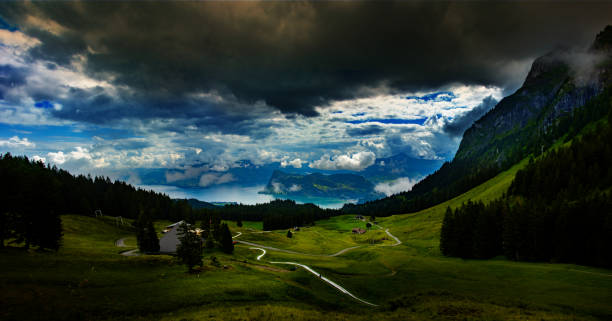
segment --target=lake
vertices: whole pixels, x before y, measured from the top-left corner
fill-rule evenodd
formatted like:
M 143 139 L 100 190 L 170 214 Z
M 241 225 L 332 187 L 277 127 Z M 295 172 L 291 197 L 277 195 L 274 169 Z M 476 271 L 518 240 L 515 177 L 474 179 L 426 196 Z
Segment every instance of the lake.
M 157 192 L 166 194 L 172 198 L 186 199 L 193 198 L 203 201 L 210 202 L 235 202 L 245 204 L 251 204 L 264 203 L 279 198 L 286 198 L 281 195 L 276 195 L 260 194 L 259 192 L 264 190 L 265 185 L 257 186 L 222 186 L 207 188 L 184 188 L 175 186 L 161 185 L 138 185 L 138 187 L 147 190 L 153 190 Z M 332 198 L 312 198 L 290 197 L 298 203 L 313 203 L 323 208 L 341 208 L 345 202 L 355 202 L 355 200 L 347 200 Z

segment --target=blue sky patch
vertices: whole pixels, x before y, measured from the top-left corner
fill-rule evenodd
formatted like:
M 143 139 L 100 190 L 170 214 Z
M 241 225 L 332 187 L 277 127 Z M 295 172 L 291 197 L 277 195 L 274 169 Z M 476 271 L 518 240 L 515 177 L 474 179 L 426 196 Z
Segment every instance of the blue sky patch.
M 359 112 L 359 113 L 352 114 L 353 117 L 356 117 L 363 116 L 367 113 L 363 112 Z
M 42 100 L 44 101 L 36 102 L 34 106 L 38 108 L 49 109 L 49 108 L 53 108 L 55 106 L 52 103 L 46 100 Z
M 7 31 L 13 32 L 19 30 L 16 26 L 11 25 L 3 19 L 0 16 L 0 29 L 9 30 Z
M 16 135 L 20 136 L 25 135 L 34 141 L 43 141 L 48 142 L 65 141 L 68 137 L 80 142 L 89 141 L 94 136 L 98 136 L 107 139 L 123 138 L 128 137 L 133 138 L 137 136 L 131 136 L 127 130 L 122 130 L 106 128 L 92 125 L 84 129 L 79 129 L 76 127 L 68 125 L 63 126 L 43 125 L 21 125 L 0 123 L 0 137 L 4 136 L 8 137 Z
M 421 118 L 417 119 L 374 119 L 354 120 L 346 121 L 346 123 L 354 124 L 371 123 L 393 124 L 412 124 L 423 125 L 427 119 L 428 118 Z
M 439 91 L 441 92 L 437 92 L 420 96 L 407 96 L 406 99 L 411 100 L 415 100 L 425 102 L 439 102 L 444 101 L 449 102 L 453 100 L 456 96 L 453 92 L 447 91 Z

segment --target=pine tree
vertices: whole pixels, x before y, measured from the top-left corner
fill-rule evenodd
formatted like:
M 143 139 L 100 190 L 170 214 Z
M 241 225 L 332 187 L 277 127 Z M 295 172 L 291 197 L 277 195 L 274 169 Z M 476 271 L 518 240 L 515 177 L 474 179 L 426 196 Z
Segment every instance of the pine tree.
M 200 237 L 195 233 L 190 230 L 190 226 L 185 223 L 181 223 L 178 229 L 178 232 L 180 243 L 177 247 L 177 255 L 183 264 L 187 265 L 189 273 L 193 271 L 193 267 L 196 265 L 203 266 L 202 255 L 202 241 Z
M 220 227 L 220 232 L 219 232 L 221 247 L 222 251 L 228 254 L 229 254 L 233 253 L 234 247 L 232 236 L 230 231 L 229 228 L 226 223 L 222 223 Z
M 205 248 L 210 250 L 214 248 L 215 246 L 215 241 L 213 237 L 212 233 L 208 233 L 205 244 Z
M 451 252 L 451 247 L 450 243 L 452 238 L 451 236 L 452 232 L 452 219 L 453 213 L 450 207 L 447 207 L 441 228 L 440 241 L 440 250 L 443 255 L 447 256 L 454 255 Z
M 145 238 L 146 242 L 145 251 L 143 252 L 150 253 L 155 253 L 159 252 L 160 248 L 159 244 L 159 240 L 153 224 L 153 221 L 149 219 L 145 228 Z
M 211 223 L 211 219 L 210 216 L 206 216 L 202 219 L 200 227 L 202 231 L 202 236 L 204 239 L 208 239 L 209 235 L 213 235 L 210 232 L 211 226 L 210 221 Z
M 145 253 L 154 253 L 159 252 L 159 240 L 155 231 L 154 227 L 153 222 L 149 216 L 145 214 L 141 209 L 139 217 L 135 224 L 137 231 L 137 242 L 140 252 Z

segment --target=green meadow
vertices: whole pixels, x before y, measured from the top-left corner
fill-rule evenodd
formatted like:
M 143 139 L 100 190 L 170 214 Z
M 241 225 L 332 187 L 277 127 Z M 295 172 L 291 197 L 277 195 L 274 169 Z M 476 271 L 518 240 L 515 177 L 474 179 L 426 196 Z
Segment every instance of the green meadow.
M 70 215 L 61 217 L 64 230 L 63 246 L 57 253 L 31 251 L 9 248 L 0 251 L 0 317 L 4 320 L 64 319 L 69 320 L 270 320 L 283 319 L 306 320 L 427 320 L 431 319 L 450 320 L 612 320 L 612 271 L 568 264 L 512 262 L 500 257 L 490 260 L 466 260 L 442 257 L 438 248 L 440 225 L 446 208 L 458 206 L 470 199 L 489 201 L 505 192 L 523 162 L 468 192 L 444 203 L 417 213 L 375 219 L 380 224 L 403 242 L 399 246 L 382 230 L 374 227 L 360 236 L 350 232 L 353 227 L 365 228 L 365 223 L 348 214 L 317 222 L 313 226 L 301 228 L 288 239 L 286 230 L 263 232 L 261 222 L 244 222 L 241 228 L 228 222 L 233 234 L 243 233 L 237 239 L 301 253 L 297 254 L 268 250 L 260 262 L 255 258 L 263 252 L 238 243 L 232 256 L 216 250 L 204 253 L 204 265 L 200 274 L 191 274 L 170 255 L 152 255 L 131 257 L 121 256 L 120 252 L 136 248 L 136 241 L 131 230 L 115 224 L 113 220 Z M 307 265 L 360 298 L 380 306 L 371 307 L 354 300 L 299 267 L 268 263 L 272 261 L 290 261 Z M 356 248 L 334 257 L 326 256 L 350 247 Z M 123 237 L 126 247 L 115 247 L 115 241 Z M 172 222 L 155 223 L 158 231 Z M 219 264 L 214 264 L 210 257 L 216 257 Z

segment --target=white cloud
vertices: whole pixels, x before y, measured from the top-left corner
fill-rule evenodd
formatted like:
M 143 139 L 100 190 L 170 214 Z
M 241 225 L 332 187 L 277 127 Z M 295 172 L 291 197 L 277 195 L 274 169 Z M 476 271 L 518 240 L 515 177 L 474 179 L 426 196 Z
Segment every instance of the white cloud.
M 367 151 L 363 151 L 350 155 L 337 155 L 332 158 L 328 155 L 323 155 L 320 159 L 313 162 L 308 167 L 325 170 L 347 170 L 360 171 L 374 164 L 376 156 L 373 152 Z
M 53 152 L 49 152 L 47 155 L 49 162 L 58 165 L 63 165 L 64 168 L 71 170 L 75 170 L 79 172 L 92 168 L 97 168 L 106 167 L 111 164 L 105 161 L 105 158 L 100 155 L 97 157 L 92 156 L 88 149 L 83 147 L 77 146 L 74 150 L 68 153 L 64 153 L 63 151 Z
M 384 183 L 380 183 L 375 186 L 375 191 L 383 193 L 389 196 L 401 192 L 410 190 L 418 181 L 417 179 L 412 179 L 408 177 L 402 177 L 392 181 Z
M 49 157 L 50 162 L 60 165 L 64 164 L 66 161 L 66 155 L 61 151 L 57 151 L 59 152 L 50 152 L 46 155 Z
M 34 143 L 29 141 L 28 138 L 19 138 L 18 136 L 14 136 L 6 140 L 0 140 L 0 147 L 17 148 L 28 148 L 35 147 Z
M 271 184 L 273 188 L 273 192 L 278 194 L 282 194 L 285 192 L 285 188 L 283 184 L 279 182 L 273 181 Z
M 46 159 L 45 157 L 41 157 L 37 155 L 35 155 L 32 157 L 32 161 L 33 160 L 37 162 L 41 162 L 46 163 Z
M 287 161 L 285 160 L 281 161 L 280 166 L 284 168 L 284 167 L 291 166 L 295 168 L 300 168 L 302 167 L 302 163 L 305 163 L 299 158 L 297 158 L 291 161 Z
M 289 188 L 289 191 L 294 192 L 300 191 L 303 188 L 300 185 L 294 184 Z
M 199 185 L 202 187 L 206 187 L 212 185 L 216 185 L 231 182 L 236 180 L 234 176 L 230 173 L 223 174 L 217 173 L 209 173 L 202 175 L 200 178 Z

